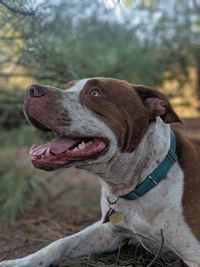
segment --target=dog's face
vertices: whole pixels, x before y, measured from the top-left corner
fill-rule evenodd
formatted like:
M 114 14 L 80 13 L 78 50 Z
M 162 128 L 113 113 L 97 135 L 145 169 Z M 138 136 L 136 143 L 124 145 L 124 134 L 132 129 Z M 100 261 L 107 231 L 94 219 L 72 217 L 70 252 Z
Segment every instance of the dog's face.
M 38 146 L 33 145 L 30 152 L 34 166 L 42 169 L 49 170 L 74 165 L 78 167 L 92 165 L 104 162 L 109 162 L 117 152 L 133 152 L 140 142 L 150 123 L 159 115 L 167 123 L 176 122 L 180 121 L 164 95 L 147 87 L 134 85 L 125 81 L 109 78 L 92 78 L 68 83 L 66 90 L 61 90 L 54 88 L 37 85 L 32 85 L 28 87 L 24 103 L 24 108 L 27 119 L 37 128 L 43 131 L 52 131 L 58 134 L 57 138 L 46 144 Z

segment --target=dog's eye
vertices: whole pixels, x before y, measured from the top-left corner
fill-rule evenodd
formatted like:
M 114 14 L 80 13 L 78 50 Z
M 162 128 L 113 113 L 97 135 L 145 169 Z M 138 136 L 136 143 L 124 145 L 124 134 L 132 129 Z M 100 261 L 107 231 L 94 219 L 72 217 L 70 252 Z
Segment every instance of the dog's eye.
M 97 90 L 99 89 L 93 89 L 90 93 L 91 96 L 96 97 L 101 97 L 101 93 Z

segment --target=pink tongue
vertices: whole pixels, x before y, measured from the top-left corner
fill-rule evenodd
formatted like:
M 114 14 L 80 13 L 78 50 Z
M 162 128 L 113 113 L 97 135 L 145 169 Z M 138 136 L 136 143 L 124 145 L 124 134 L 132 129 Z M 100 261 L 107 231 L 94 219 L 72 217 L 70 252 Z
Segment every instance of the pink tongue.
M 64 137 L 59 137 L 43 145 L 38 146 L 34 145 L 31 147 L 30 152 L 31 155 L 42 155 L 47 149 L 49 147 L 51 152 L 54 154 L 59 154 L 64 152 L 70 148 L 75 144 L 79 142 L 82 139 L 71 139 Z

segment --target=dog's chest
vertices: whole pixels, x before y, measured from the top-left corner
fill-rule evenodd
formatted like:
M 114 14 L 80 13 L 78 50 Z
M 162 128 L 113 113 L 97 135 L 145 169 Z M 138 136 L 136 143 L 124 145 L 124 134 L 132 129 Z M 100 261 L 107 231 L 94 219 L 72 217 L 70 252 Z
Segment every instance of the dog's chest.
M 115 226 L 120 230 L 125 230 L 127 238 L 133 238 L 138 237 L 141 241 L 141 239 L 146 243 L 145 241 L 158 241 L 159 235 L 159 227 L 152 227 L 153 223 L 155 226 L 155 217 L 158 217 L 162 209 L 162 205 L 159 205 L 159 207 L 153 209 L 149 209 L 144 207 L 133 201 L 126 201 L 119 199 L 116 204 L 110 205 L 106 198 L 103 209 L 104 219 L 107 212 L 111 209 L 113 210 L 113 214 L 119 213 L 123 219 L 115 224 L 115 220 L 113 220 L 111 215 L 109 222 Z
M 155 245 L 159 247 L 161 240 L 161 231 L 163 234 L 165 247 L 170 249 L 178 255 L 182 254 L 182 251 L 187 254 L 188 246 L 195 251 L 197 246 L 199 247 L 198 243 L 185 221 L 183 215 L 182 204 L 183 186 L 184 180 L 183 173 L 178 164 L 175 164 L 167 178 L 156 187 L 141 198 L 135 201 L 128 201 L 119 198 L 116 204 L 110 205 L 107 198 L 109 194 L 108 188 L 103 188 L 102 193 L 102 198 L 101 202 L 102 206 L 102 213 L 104 217 L 110 207 L 119 212 L 123 215 L 123 224 L 116 226 L 123 230 L 124 228 L 127 237 L 135 239 L 136 235 L 144 242 L 157 244 Z M 183 248 L 183 236 L 187 243 L 187 247 Z
M 102 192 L 102 198 L 101 203 L 102 209 L 102 213 L 105 214 L 109 208 L 119 211 L 123 214 L 124 221 L 129 228 L 133 225 L 138 228 L 150 227 L 152 229 L 155 225 L 160 227 L 165 224 L 168 218 L 167 216 L 171 215 L 170 217 L 175 213 L 177 218 L 182 211 L 182 206 L 183 184 L 183 174 L 178 165 L 179 164 L 175 164 L 167 178 L 152 190 L 142 197 L 136 200 L 125 200 L 121 198 L 118 198 L 117 202 L 113 204 L 109 204 L 108 197 L 114 198 L 109 192 L 108 187 L 103 187 Z
M 113 209 L 113 214 L 118 213 L 120 214 L 121 219 L 115 223 L 113 219 L 114 216 L 110 216 L 110 223 L 118 227 L 129 231 L 130 236 L 135 236 L 135 234 L 142 237 L 153 240 L 159 239 L 160 235 L 160 231 L 167 223 L 164 218 L 168 218 L 169 214 L 166 205 L 165 201 L 158 202 L 158 205 L 153 207 L 148 203 L 145 203 L 141 200 L 139 204 L 134 201 L 126 201 L 119 199 L 117 203 L 112 205 L 108 204 L 105 210 Z

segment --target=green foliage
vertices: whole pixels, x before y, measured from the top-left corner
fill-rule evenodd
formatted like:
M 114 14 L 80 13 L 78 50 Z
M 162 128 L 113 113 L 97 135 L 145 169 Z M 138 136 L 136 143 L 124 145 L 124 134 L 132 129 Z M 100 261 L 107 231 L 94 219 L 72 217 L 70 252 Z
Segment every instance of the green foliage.
M 6 223 L 8 222 L 12 222 L 30 206 L 31 195 L 36 194 L 40 199 L 42 195 L 41 190 L 32 178 L 33 174 L 33 168 L 29 166 L 29 164 L 22 158 L 20 158 L 20 151 L 14 148 L 8 149 L 0 150 L 0 163 L 1 161 L 0 170 L 0 224 Z
M 133 2 L 134 4 L 130 7 L 133 13 L 135 9 L 139 10 L 145 14 L 145 19 L 142 26 L 143 29 L 146 34 L 143 41 L 152 44 L 154 48 L 153 50 L 161 49 L 162 53 L 162 60 L 165 64 L 165 70 L 172 74 L 167 78 L 179 81 L 180 91 L 186 82 L 190 81 L 188 68 L 193 67 L 196 73 L 196 95 L 200 98 L 200 57 L 196 55 L 200 55 L 200 29 L 199 24 L 200 6 L 199 1 L 175 0 L 170 2 L 160 1 L 143 1 Z
M 2 29 L 0 33 L 2 40 L 1 44 L 4 57 L 2 58 L 2 62 L 16 62 L 26 69 L 26 75 L 34 77 L 40 82 L 63 87 L 67 81 L 84 77 L 99 76 L 112 76 L 119 78 L 126 79 L 135 83 L 144 83 L 154 86 L 162 85 L 166 79 L 177 79 L 181 88 L 190 78 L 188 74 L 189 66 L 195 68 L 197 76 L 196 91 L 200 96 L 200 62 L 199 57 L 200 51 L 199 28 L 199 21 L 200 7 L 197 1 L 182 1 L 174 0 L 170 2 L 146 1 L 112 1 L 117 4 L 111 8 L 107 8 L 103 1 L 91 1 L 87 0 L 79 1 L 62 0 L 39 6 L 32 16 L 27 16 L 2 8 L 1 13 L 3 20 Z M 28 8 L 32 10 L 31 1 L 27 0 L 21 1 L 7 1 L 11 7 L 26 13 Z M 167 78 L 162 74 L 166 72 L 170 73 Z
M 9 6 L 11 9 L 2 6 L 2 3 L 0 3 L 0 18 L 1 16 L 0 25 L 0 47 L 1 51 L 0 56 L 0 71 L 4 72 L 3 68 L 9 63 L 18 63 L 20 59 L 22 51 L 27 39 L 30 38 L 31 33 L 30 28 L 32 24 L 32 17 L 28 16 L 24 16 L 18 12 L 14 12 L 15 15 L 13 15 L 12 9 L 17 11 L 20 10 L 25 12 L 29 7 L 30 1 L 26 0 L 18 0 L 14 1 L 6 0 L 6 6 Z
M 14 127 L 18 127 L 19 126 L 25 122 L 25 117 L 23 113 L 23 101 L 24 93 L 16 89 L 9 91 L 4 90 L 0 90 L 0 126 L 6 128 Z
M 15 168 L 10 172 L 9 170 L 8 172 L 5 176 L 1 177 L 0 188 L 0 219 L 0 223 L 4 223 L 8 221 L 11 222 L 15 219 L 16 219 L 16 216 L 23 212 L 25 207 L 27 192 L 29 188 L 30 190 L 30 185 L 26 179 L 23 179 L 24 177 L 23 169 Z
M 44 83 L 48 83 L 62 85 L 70 80 L 84 78 L 82 77 L 101 76 L 114 77 L 124 79 L 138 83 L 144 83 L 154 85 L 160 83 L 163 71 L 165 70 L 164 62 L 161 58 L 162 53 L 159 49 L 155 52 L 152 45 L 142 45 L 136 33 L 130 23 L 126 25 L 120 21 L 113 18 L 113 14 L 107 14 L 103 6 L 97 3 L 92 5 L 86 0 L 84 2 L 86 8 L 81 10 L 82 16 L 73 16 L 74 11 L 76 15 L 79 10 L 80 6 L 79 2 L 73 5 L 68 1 L 61 1 L 60 5 L 52 8 L 50 19 L 46 19 L 47 14 L 44 14 L 44 18 L 42 22 L 35 25 L 37 34 L 28 45 L 24 57 L 28 70 L 31 69 L 31 74 Z M 107 15 L 111 16 L 110 21 Z M 89 14 L 89 8 L 91 9 Z
M 44 134 L 35 129 L 32 126 L 26 125 L 8 130 L 2 128 L 0 134 L 0 224 L 13 222 L 18 216 L 24 213 L 24 211 L 30 209 L 32 199 L 35 198 L 38 200 L 44 200 L 44 194 L 42 194 L 42 188 L 37 183 L 34 178 L 35 169 L 33 167 L 30 161 L 30 158 L 25 157 L 26 153 L 28 156 L 28 149 L 24 147 L 30 147 L 34 143 L 40 143 L 45 140 L 48 140 L 48 138 L 52 138 L 52 134 Z
M 50 133 L 45 134 L 36 129 L 29 125 L 22 125 L 21 127 L 6 129 L 2 127 L 0 133 L 0 224 L 11 223 L 26 210 L 30 209 L 32 199 L 44 200 L 44 195 L 42 192 L 42 188 L 38 184 L 34 178 L 35 170 L 32 165 L 29 157 L 24 156 L 27 154 L 28 156 L 28 149 L 34 143 L 38 144 L 53 138 L 54 134 Z
M 32 127 L 28 125 L 25 125 L 20 127 L 8 130 L 3 128 L 1 129 L 0 140 L 0 147 L 3 148 L 16 147 L 21 148 L 19 147 L 29 146 L 33 144 L 34 143 L 40 143 L 43 136 L 45 138 L 44 134 L 39 132 L 39 131 Z

